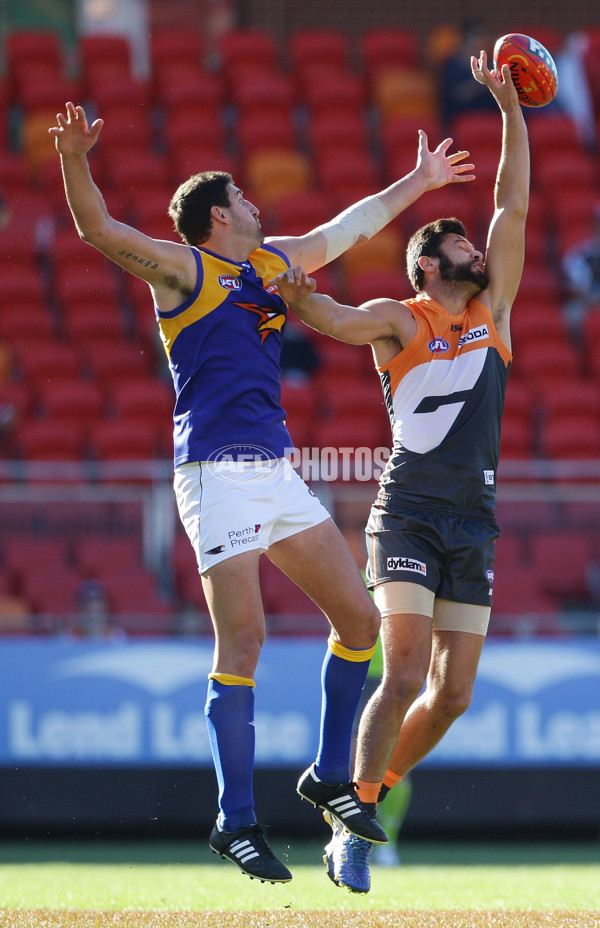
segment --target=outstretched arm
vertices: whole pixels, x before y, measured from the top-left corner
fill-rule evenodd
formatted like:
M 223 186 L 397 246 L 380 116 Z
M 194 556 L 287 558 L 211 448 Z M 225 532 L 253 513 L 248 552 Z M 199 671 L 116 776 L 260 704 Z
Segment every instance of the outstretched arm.
M 374 300 L 358 308 L 338 303 L 330 297 L 316 292 L 316 281 L 308 276 L 304 268 L 297 266 L 280 273 L 274 280 L 280 295 L 304 323 L 322 333 L 352 345 L 372 344 L 381 339 L 391 339 L 399 344 L 394 353 L 401 349 L 403 343 L 414 334 L 411 328 L 412 316 L 407 308 L 401 303 L 387 299 Z
M 503 340 L 510 346 L 509 320 L 511 308 L 517 293 L 524 265 L 524 244 L 530 180 L 530 162 L 527 130 L 517 92 L 510 75 L 510 66 L 504 65 L 500 73 L 488 71 L 486 52 L 482 51 L 479 59 L 471 58 L 471 64 L 474 77 L 489 88 L 501 110 L 503 127 L 501 153 L 494 194 L 494 214 L 489 228 L 486 252 L 486 268 L 490 281 L 487 291 L 487 296 L 495 323 Z
M 90 127 L 83 107 L 67 103 L 65 113 L 57 114 L 57 125 L 48 129 L 55 139 L 56 148 L 60 156 L 66 197 L 78 232 L 83 240 L 97 248 L 121 267 L 148 282 L 165 308 L 174 307 L 181 301 L 180 295 L 193 289 L 196 277 L 195 261 L 189 248 L 174 242 L 157 241 L 110 216 L 103 198 L 90 173 L 87 156 L 97 141 L 104 122 L 98 118 Z
M 267 240 L 287 254 L 292 265 L 301 264 L 310 272 L 333 260 L 357 242 L 371 237 L 402 212 L 428 190 L 433 190 L 451 183 L 462 183 L 474 180 L 473 164 L 463 163 L 469 153 L 465 151 L 448 154 L 453 139 L 444 139 L 434 151 L 430 151 L 426 133 L 419 129 L 419 142 L 416 168 L 403 178 L 378 193 L 355 204 L 329 222 L 298 238 L 275 238 Z

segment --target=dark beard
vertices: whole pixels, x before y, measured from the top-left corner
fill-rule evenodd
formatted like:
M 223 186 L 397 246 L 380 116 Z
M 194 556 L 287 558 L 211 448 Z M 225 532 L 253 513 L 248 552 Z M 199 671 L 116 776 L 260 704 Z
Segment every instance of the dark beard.
M 445 254 L 439 254 L 439 269 L 442 280 L 449 282 L 469 282 L 474 284 L 478 287 L 480 292 L 486 289 L 489 283 L 489 279 L 486 273 L 474 268 L 472 264 L 462 264 L 453 263 Z

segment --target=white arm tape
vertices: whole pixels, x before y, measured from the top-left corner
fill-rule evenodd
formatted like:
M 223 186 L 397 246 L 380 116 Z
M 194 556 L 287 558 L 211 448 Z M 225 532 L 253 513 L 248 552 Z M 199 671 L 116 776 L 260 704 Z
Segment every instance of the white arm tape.
M 351 206 L 329 222 L 318 227 L 317 231 L 321 231 L 325 236 L 327 244 L 326 259 L 327 263 L 338 257 L 355 244 L 361 235 L 369 239 L 373 236 L 391 221 L 392 217 L 388 208 L 377 196 L 373 195 L 366 198 Z

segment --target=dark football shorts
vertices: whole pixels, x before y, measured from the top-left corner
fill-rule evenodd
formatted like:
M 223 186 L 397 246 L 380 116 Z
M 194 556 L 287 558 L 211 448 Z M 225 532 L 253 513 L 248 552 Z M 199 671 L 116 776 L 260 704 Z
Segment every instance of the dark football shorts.
M 389 510 L 376 503 L 372 509 L 366 529 L 368 554 L 367 581 L 370 590 L 380 584 L 398 581 L 418 584 L 427 588 L 438 598 L 460 603 L 491 607 L 494 575 L 493 570 L 496 539 L 500 532 L 494 520 L 483 520 L 446 512 L 401 508 Z

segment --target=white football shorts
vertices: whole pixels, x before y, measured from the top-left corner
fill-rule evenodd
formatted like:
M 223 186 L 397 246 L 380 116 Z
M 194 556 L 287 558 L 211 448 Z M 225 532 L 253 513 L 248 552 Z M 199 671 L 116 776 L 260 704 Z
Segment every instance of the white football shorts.
M 330 515 L 313 492 L 292 467 L 288 459 L 282 458 L 260 462 L 228 462 L 221 465 L 214 462 L 196 462 L 180 465 L 175 470 L 174 487 L 180 518 L 195 551 L 200 573 L 233 556 L 252 550 L 266 551 L 273 543 L 324 522 Z

